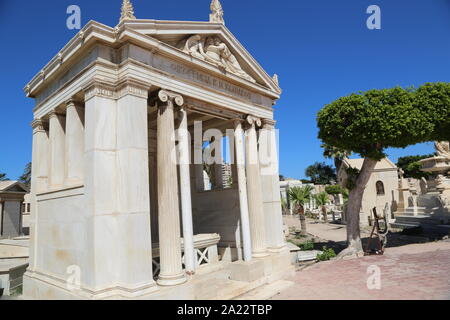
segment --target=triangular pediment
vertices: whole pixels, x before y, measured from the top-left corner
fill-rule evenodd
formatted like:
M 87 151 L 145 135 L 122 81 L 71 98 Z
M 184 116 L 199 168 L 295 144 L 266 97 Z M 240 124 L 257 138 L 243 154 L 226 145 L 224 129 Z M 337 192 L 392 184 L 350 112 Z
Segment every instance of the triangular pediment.
M 27 187 L 21 183 L 16 181 L 1 181 L 0 184 L 0 192 L 19 192 L 28 193 L 29 191 Z
M 151 20 L 134 20 L 124 22 L 124 27 L 132 29 L 147 36 L 151 37 L 168 45 L 193 58 L 192 61 L 198 60 L 208 63 L 248 81 L 258 84 L 280 95 L 281 91 L 276 78 L 269 76 L 259 64 L 226 27 L 219 23 L 197 22 L 161 21 Z

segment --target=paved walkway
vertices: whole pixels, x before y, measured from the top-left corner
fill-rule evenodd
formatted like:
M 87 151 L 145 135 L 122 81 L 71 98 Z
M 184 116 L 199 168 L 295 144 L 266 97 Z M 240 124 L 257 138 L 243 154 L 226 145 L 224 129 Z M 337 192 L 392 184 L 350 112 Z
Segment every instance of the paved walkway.
M 330 224 L 318 223 L 311 219 L 307 219 L 307 232 L 310 234 L 322 239 L 331 240 L 329 241 L 339 242 L 346 241 L 346 225 Z M 300 229 L 300 221 L 298 216 L 285 216 L 284 219 L 285 222 L 288 227 L 295 227 Z
M 450 242 L 440 242 L 422 244 L 416 244 L 392 248 L 383 256 L 364 257 L 359 259 L 322 262 L 298 272 L 292 280 L 296 284 L 272 299 L 276 300 L 376 300 L 380 299 L 387 300 L 404 300 L 408 299 L 415 300 L 450 299 Z M 380 270 L 380 289 L 369 290 L 367 283 L 370 276 L 367 269 L 372 266 Z

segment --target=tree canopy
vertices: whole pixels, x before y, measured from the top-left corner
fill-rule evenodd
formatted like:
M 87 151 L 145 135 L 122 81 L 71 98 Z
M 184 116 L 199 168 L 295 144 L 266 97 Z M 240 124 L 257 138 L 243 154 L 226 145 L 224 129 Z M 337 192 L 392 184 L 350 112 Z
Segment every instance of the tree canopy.
M 428 117 L 429 122 L 433 123 L 434 127 L 430 137 L 429 141 L 450 141 L 450 83 L 445 83 L 441 82 L 439 83 L 426 83 L 413 92 L 415 103 Z
M 5 173 L 0 173 L 0 181 L 7 181 L 8 179 Z
M 316 162 L 316 163 L 308 167 L 305 171 L 305 175 L 310 179 L 312 183 L 317 184 L 325 185 L 337 180 L 335 169 L 331 166 L 324 163 L 322 163 Z
M 308 202 L 309 202 L 312 196 L 312 192 L 314 188 L 312 186 L 306 185 L 308 186 L 298 187 L 294 187 L 289 189 L 288 194 L 290 201 L 295 205 L 301 206 L 302 207 Z
M 330 185 L 325 187 L 325 192 L 330 195 L 335 195 L 344 194 L 346 190 L 339 185 Z
M 421 102 L 427 107 L 418 107 L 414 91 L 397 87 L 391 89 L 373 90 L 340 98 L 323 108 L 318 114 L 319 137 L 324 143 L 340 150 L 350 151 L 375 160 L 380 160 L 386 156 L 384 150 L 389 147 L 404 148 L 413 144 L 429 141 L 435 127 L 435 117 L 427 114 L 431 108 L 430 103 L 426 104 L 423 101 L 435 91 L 429 89 L 421 91 Z M 437 101 L 433 105 L 440 105 Z
M 27 164 L 22 175 L 19 178 L 19 182 L 23 183 L 24 184 L 28 187 L 30 187 L 31 179 L 31 166 L 32 168 L 31 162 Z
M 400 157 L 396 165 L 404 171 L 404 178 L 414 178 L 416 179 L 427 178 L 431 175 L 430 173 L 421 171 L 422 164 L 418 161 L 435 156 L 432 154 L 427 155 L 421 155 Z
M 314 196 L 315 201 L 316 199 L 316 204 L 319 206 L 324 206 L 330 203 L 329 194 L 326 192 L 322 192 L 315 195 Z

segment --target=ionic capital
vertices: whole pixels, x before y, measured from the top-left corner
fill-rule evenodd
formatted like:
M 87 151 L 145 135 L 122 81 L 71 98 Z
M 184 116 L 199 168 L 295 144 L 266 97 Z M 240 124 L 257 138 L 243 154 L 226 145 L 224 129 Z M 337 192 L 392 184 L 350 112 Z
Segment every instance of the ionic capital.
M 48 113 L 49 119 L 56 117 L 63 116 L 63 115 L 55 110 L 52 110 Z
M 275 128 L 276 122 L 275 120 L 269 119 L 262 119 L 263 128 L 266 129 L 270 130 Z
M 251 127 L 258 127 L 258 128 L 262 126 L 262 122 L 260 118 L 255 117 L 251 115 L 248 115 L 246 118 L 246 124 L 250 126 Z
M 166 103 L 171 103 L 180 107 L 182 107 L 184 104 L 184 98 L 179 94 L 166 90 L 160 90 L 158 93 L 158 98 L 161 102 Z
M 31 122 L 31 126 L 33 130 L 34 134 L 36 132 L 44 132 L 45 130 L 45 122 L 43 120 L 39 119 L 36 119 Z
M 64 105 L 65 105 L 66 110 L 67 109 L 71 107 L 77 107 L 81 105 L 81 102 L 77 100 L 73 99 L 75 98 L 71 98 L 67 100 Z

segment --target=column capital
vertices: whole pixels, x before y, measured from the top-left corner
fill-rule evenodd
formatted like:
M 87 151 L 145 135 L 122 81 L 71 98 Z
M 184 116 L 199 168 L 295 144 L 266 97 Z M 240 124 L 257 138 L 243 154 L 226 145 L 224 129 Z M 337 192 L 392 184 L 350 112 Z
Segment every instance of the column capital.
M 49 119 L 60 116 L 62 116 L 65 114 L 60 114 L 62 113 L 56 111 L 54 108 L 53 110 L 52 110 L 48 113 Z
M 249 114 L 246 118 L 246 124 L 251 127 L 258 127 L 258 128 L 262 126 L 262 122 L 260 118 L 250 115 Z
M 147 99 L 148 97 L 148 90 L 150 89 L 150 85 L 146 85 L 137 81 L 131 79 L 127 79 L 117 84 L 116 98 L 119 99 L 126 95 L 133 95 L 142 98 Z
M 162 89 L 158 92 L 158 98 L 161 102 L 165 103 L 170 101 L 171 102 L 180 107 L 182 107 L 184 104 L 184 98 L 179 94 L 168 90 Z
M 262 124 L 264 129 L 274 129 L 277 122 L 275 120 L 269 119 L 262 119 Z
M 40 132 L 45 131 L 44 125 L 45 127 L 45 122 L 41 119 L 36 119 L 31 122 L 31 126 L 33 130 L 33 132 Z
M 85 101 L 87 101 L 95 96 L 100 97 L 115 99 L 115 86 L 109 83 L 102 82 L 95 79 L 94 79 L 86 85 L 83 89 L 83 90 L 85 94 Z
M 77 100 L 76 99 L 72 97 L 73 98 L 68 99 L 64 104 L 66 108 L 79 106 L 81 105 L 81 101 Z

